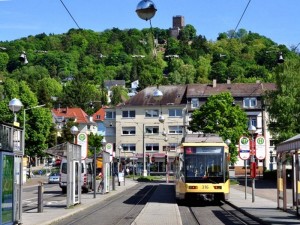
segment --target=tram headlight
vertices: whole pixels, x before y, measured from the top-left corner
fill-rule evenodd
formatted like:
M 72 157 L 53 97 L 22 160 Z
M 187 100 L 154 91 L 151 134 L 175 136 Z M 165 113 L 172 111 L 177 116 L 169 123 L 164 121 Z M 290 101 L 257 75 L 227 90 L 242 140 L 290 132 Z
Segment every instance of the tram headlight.
M 190 186 L 187 188 L 192 189 L 198 189 L 198 186 Z
M 222 186 L 214 186 L 214 189 L 222 189 Z

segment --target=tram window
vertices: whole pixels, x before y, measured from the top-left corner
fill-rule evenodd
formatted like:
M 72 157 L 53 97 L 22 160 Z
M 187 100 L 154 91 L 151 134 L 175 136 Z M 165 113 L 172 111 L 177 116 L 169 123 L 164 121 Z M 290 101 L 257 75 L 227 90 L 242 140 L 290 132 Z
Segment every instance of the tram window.
M 187 154 L 185 164 L 186 162 L 186 176 L 189 177 L 207 177 L 222 176 L 224 171 L 223 164 L 223 155 L 221 154 L 215 154 L 211 155 L 209 154 L 203 155 L 205 154 L 201 155 L 195 155 L 191 156 Z

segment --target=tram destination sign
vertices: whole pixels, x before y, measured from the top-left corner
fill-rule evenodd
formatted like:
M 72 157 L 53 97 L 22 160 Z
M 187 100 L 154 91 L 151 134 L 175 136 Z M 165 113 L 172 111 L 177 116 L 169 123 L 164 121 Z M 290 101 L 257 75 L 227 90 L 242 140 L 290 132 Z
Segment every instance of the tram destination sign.
M 261 160 L 265 159 L 266 152 L 265 147 L 265 138 L 262 136 L 257 136 L 255 140 L 256 154 L 257 159 Z
M 242 136 L 239 141 L 239 156 L 242 160 L 246 160 L 249 159 L 250 155 L 250 141 L 248 137 L 246 137 Z

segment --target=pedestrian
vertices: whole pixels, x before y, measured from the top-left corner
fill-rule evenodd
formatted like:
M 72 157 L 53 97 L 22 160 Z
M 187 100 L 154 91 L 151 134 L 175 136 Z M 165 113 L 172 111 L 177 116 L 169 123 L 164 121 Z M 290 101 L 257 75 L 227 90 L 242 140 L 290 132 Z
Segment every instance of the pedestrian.
M 103 194 L 104 186 L 104 178 L 102 172 L 100 172 L 98 176 L 100 181 L 98 188 L 98 192 L 101 190 L 102 195 Z

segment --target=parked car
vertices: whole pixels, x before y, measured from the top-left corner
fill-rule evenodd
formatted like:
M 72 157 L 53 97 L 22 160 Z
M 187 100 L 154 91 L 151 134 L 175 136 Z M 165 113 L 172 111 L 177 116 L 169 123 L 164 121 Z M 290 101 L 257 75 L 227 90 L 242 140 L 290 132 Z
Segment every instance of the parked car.
M 60 174 L 58 173 L 51 173 L 48 177 L 48 183 L 50 184 L 59 183 L 60 181 Z

